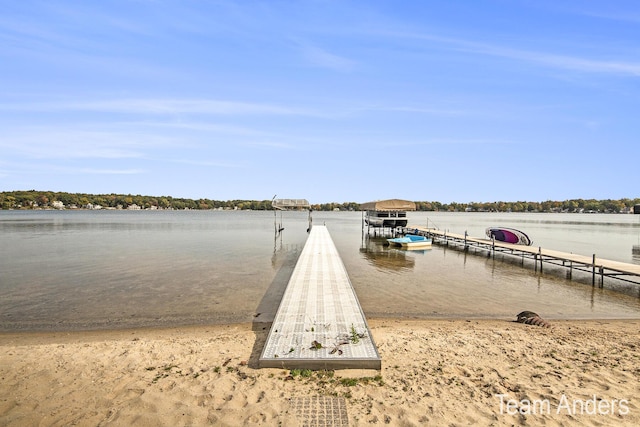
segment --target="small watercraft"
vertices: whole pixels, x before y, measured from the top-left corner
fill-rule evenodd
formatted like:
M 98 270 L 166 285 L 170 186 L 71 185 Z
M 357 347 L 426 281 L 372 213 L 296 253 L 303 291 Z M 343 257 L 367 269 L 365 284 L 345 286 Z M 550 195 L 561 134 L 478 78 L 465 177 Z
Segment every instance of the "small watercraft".
M 419 235 L 407 234 L 403 237 L 393 238 L 387 239 L 390 245 L 400 246 L 404 248 L 412 248 L 432 246 L 432 239 Z
M 490 227 L 486 229 L 486 234 L 490 239 L 494 239 L 498 241 L 507 243 L 524 245 L 528 246 L 532 244 L 532 240 L 523 232 L 512 228 L 502 227 Z

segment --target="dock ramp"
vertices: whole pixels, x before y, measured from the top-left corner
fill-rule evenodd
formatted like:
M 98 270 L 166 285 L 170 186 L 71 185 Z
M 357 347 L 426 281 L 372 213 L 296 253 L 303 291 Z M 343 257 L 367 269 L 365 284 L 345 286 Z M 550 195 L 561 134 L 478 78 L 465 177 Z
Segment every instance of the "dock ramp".
M 364 315 L 343 263 L 326 227 L 314 225 L 294 269 L 273 322 L 259 361 L 259 366 L 264 368 L 309 369 L 313 370 L 352 369 L 381 369 L 381 360 Z

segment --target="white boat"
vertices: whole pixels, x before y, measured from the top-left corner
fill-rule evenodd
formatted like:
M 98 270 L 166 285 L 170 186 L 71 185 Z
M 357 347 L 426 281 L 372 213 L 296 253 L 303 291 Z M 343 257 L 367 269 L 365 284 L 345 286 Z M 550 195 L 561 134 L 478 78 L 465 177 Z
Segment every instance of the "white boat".
M 432 245 L 432 239 L 428 238 L 424 236 L 408 234 L 403 237 L 393 238 L 387 239 L 390 245 L 400 246 L 404 248 L 410 248 L 427 247 Z

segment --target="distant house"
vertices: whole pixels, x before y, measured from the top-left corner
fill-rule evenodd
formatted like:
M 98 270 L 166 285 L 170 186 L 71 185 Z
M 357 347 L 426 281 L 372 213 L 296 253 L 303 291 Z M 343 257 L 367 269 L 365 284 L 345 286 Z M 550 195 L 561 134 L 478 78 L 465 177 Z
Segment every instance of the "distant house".
M 129 205 L 127 208 L 127 210 L 141 210 L 141 207 L 138 205 L 134 203 L 134 204 Z
M 55 209 L 60 209 L 58 210 L 64 209 L 64 203 L 60 201 L 53 201 L 51 204 L 51 206 Z

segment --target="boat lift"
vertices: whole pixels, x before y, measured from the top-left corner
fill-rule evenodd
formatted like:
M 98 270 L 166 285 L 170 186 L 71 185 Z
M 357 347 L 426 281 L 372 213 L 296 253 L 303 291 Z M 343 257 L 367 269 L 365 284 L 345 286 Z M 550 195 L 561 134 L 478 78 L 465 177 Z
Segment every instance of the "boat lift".
M 312 225 L 312 209 L 307 199 L 276 199 L 277 195 L 274 195 L 271 202 L 274 212 L 274 252 L 277 239 L 281 234 L 284 229 L 282 217 L 282 212 L 286 210 L 308 210 L 308 224 L 307 233 L 310 232 Z M 280 222 L 277 221 L 277 212 L 280 211 Z

